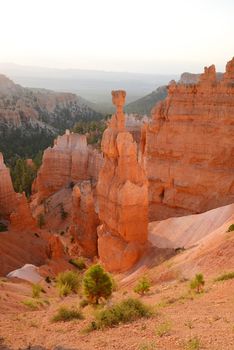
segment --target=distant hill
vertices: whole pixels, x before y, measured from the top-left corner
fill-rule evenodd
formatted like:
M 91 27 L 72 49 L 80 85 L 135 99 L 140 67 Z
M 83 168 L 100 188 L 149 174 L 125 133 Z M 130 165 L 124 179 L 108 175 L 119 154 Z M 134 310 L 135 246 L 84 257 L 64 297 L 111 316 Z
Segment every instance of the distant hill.
M 40 150 L 48 146 L 57 134 L 64 133 L 65 129 L 69 129 L 73 127 L 76 122 L 83 120 L 99 120 L 103 116 L 90 108 L 85 100 L 74 94 L 70 93 L 61 93 L 43 89 L 33 89 L 25 88 L 15 83 L 4 75 L 0 75 L 0 151 L 8 158 L 15 155 L 31 157 Z
M 158 101 L 165 99 L 167 95 L 167 90 L 166 86 L 161 86 L 151 93 L 129 104 L 125 107 L 125 111 L 129 113 L 135 113 L 143 115 L 145 114 L 149 116 L 152 109 Z
M 75 93 L 93 103 L 93 108 L 104 113 L 109 113 L 113 112 L 113 107 L 111 101 L 111 90 L 123 89 L 127 91 L 127 96 L 126 103 L 130 103 L 148 94 L 156 88 L 167 84 L 170 80 L 179 78 L 179 76 L 174 74 L 147 74 L 123 72 L 118 72 L 91 70 L 71 69 L 58 69 L 38 67 L 23 66 L 14 64 L 8 64 L 0 63 L 0 72 L 6 75 L 17 83 L 27 87 L 45 88 L 49 90 Z

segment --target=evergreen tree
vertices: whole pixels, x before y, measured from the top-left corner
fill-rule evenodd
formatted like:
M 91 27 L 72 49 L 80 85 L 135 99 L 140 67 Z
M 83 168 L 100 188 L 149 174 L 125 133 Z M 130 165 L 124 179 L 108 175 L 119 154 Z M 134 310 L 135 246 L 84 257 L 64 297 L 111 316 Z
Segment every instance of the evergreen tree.
M 104 298 L 106 299 L 111 296 L 112 292 L 112 281 L 110 275 L 98 264 L 91 266 L 86 272 L 84 276 L 83 282 L 83 286 L 84 292 L 89 302 L 98 304 L 100 298 Z

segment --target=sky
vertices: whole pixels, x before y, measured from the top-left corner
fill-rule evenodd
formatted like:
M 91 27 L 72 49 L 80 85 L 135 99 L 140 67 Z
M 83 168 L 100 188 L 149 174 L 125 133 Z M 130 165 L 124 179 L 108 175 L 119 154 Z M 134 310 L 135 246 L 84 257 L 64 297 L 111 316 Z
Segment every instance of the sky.
M 215 64 L 218 71 L 224 71 L 226 62 L 234 56 L 234 0 L 86 0 L 0 0 L 0 61 L 25 65 L 58 68 L 72 68 L 149 73 L 178 74 L 184 71 L 201 72 L 204 66 Z

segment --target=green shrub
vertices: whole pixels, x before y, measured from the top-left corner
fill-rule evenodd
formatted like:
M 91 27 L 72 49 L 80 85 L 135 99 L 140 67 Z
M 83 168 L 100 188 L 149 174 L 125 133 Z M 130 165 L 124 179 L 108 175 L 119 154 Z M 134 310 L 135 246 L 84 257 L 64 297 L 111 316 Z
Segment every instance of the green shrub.
M 65 297 L 72 293 L 71 287 L 66 283 L 65 284 L 57 285 L 59 292 L 59 296 L 61 297 L 65 296 Z
M 0 222 L 0 232 L 4 232 L 8 230 L 8 228 L 5 224 Z
M 170 333 L 171 329 L 171 324 L 169 322 L 166 322 L 159 324 L 156 329 L 156 334 L 160 337 L 165 336 L 163 335 L 168 335 Z
M 216 278 L 215 281 L 223 281 L 227 280 L 232 279 L 234 278 L 234 272 L 228 272 L 230 273 L 225 273 Z
M 196 337 L 189 339 L 187 343 L 185 345 L 185 349 L 188 350 L 199 350 L 201 347 L 200 340 Z
M 143 295 L 148 292 L 149 292 L 151 285 L 149 278 L 147 276 L 143 276 L 138 282 L 135 288 L 134 289 L 135 292 L 141 295 Z
M 86 272 L 83 279 L 83 287 L 84 293 L 90 303 L 94 303 L 98 304 L 100 298 L 102 298 L 106 299 L 110 297 L 112 293 L 112 281 L 110 275 L 98 264 L 91 266 Z
M 204 277 L 202 273 L 198 274 L 196 274 L 194 278 L 190 283 L 190 288 L 194 290 L 198 293 L 202 292 L 203 290 L 203 288 L 205 284 Z
M 121 323 L 127 323 L 132 322 L 140 318 L 147 317 L 151 317 L 152 313 L 149 307 L 144 304 L 139 300 L 131 298 L 120 302 L 111 307 L 104 310 L 98 311 L 95 316 L 96 320 L 94 325 L 91 327 L 94 329 L 102 329 L 108 327 L 112 327 Z
M 155 343 L 153 342 L 149 342 L 151 343 L 144 343 L 139 345 L 138 350 L 156 350 L 157 348 Z
M 73 258 L 75 259 L 71 259 L 70 258 L 69 263 L 76 267 L 80 270 L 84 270 L 86 267 L 86 266 L 85 262 L 83 258 Z
M 89 303 L 86 299 L 84 299 L 80 301 L 79 306 L 82 308 L 86 307 Z
M 36 300 L 26 299 L 27 300 L 23 300 L 22 303 L 23 304 L 33 310 L 37 310 L 39 306 L 37 301 Z
M 52 318 L 52 321 L 55 322 L 64 321 L 64 322 L 73 320 L 74 319 L 83 319 L 83 315 L 82 314 L 79 310 L 69 309 L 65 307 L 61 307 L 58 311 L 56 315 Z
M 23 304 L 28 307 L 32 310 L 36 310 L 40 308 L 38 307 L 45 306 L 45 304 L 49 304 L 50 303 L 46 300 L 42 300 L 30 299 L 26 299 L 22 301 L 22 305 Z
M 43 290 L 43 289 L 40 284 L 33 284 L 32 289 L 32 297 L 35 298 L 40 298 L 40 295 Z
M 234 224 L 231 224 L 229 227 L 227 232 L 231 232 L 234 231 Z
M 115 278 L 111 275 L 110 276 L 112 284 L 112 292 L 113 292 L 117 291 L 119 287 L 118 288 L 118 284 Z
M 66 272 L 62 272 L 57 276 L 56 281 L 56 285 L 59 290 L 59 295 L 62 296 L 66 296 L 73 292 L 73 293 L 77 293 L 80 288 L 81 284 L 81 279 L 80 275 L 76 272 L 72 271 L 64 271 Z
M 46 276 L 45 279 L 46 284 L 47 283 L 51 283 L 52 281 L 50 276 Z

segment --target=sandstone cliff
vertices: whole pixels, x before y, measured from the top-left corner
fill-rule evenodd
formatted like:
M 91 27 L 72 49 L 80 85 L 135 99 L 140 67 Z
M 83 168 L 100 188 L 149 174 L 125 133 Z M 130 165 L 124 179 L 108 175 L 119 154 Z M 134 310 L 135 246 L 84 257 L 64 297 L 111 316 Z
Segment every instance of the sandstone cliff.
M 157 105 L 152 111 L 152 122 L 142 132 L 141 152 L 144 154 L 143 159 L 149 182 L 150 220 L 164 219 L 169 217 L 201 212 L 234 202 L 234 170 L 233 166 L 234 150 L 234 58 L 226 65 L 226 71 L 221 80 L 217 79 L 214 65 L 205 69 L 197 84 L 186 85 L 173 82 L 168 86 L 168 97 Z
M 122 91 L 112 91 L 113 101 L 117 108 L 116 114 L 113 115 L 108 127 L 104 132 L 101 146 L 104 156 L 104 164 L 100 171 L 97 187 L 97 195 L 99 211 L 99 217 L 102 225 L 98 227 L 98 251 L 101 260 L 109 271 L 123 271 L 129 269 L 140 257 L 147 241 L 148 183 L 144 171 L 137 162 L 137 147 L 132 136 L 125 128 L 125 117 L 122 109 L 124 104 L 126 92 Z
M 33 186 L 34 193 L 37 191 L 38 201 L 48 197 L 62 188 L 66 186 L 71 186 L 78 181 L 91 179 L 94 183 L 97 180 L 98 174 L 103 161 L 101 154 L 90 146 L 88 146 L 86 136 L 73 133 L 67 131 L 64 135 L 57 138 L 54 143 L 54 146 L 46 149 L 44 153 L 41 167 Z

